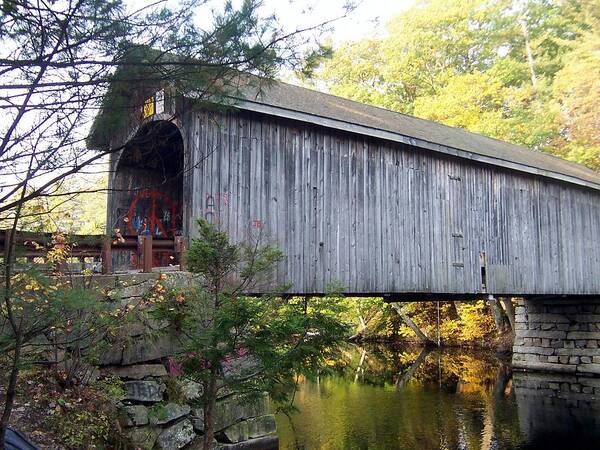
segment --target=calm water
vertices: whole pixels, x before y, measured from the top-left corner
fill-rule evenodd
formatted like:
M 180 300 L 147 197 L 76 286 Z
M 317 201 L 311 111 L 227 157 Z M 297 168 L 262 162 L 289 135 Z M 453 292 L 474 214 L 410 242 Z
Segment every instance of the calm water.
M 376 449 L 466 449 L 489 450 L 528 449 L 561 450 L 600 449 L 600 395 L 593 395 L 594 386 L 598 386 L 596 393 L 600 393 L 600 380 L 581 380 L 574 377 L 530 375 L 511 373 L 508 362 L 488 353 L 469 351 L 422 352 L 418 349 L 393 349 L 386 347 L 357 348 L 350 346 L 334 369 L 334 373 L 314 381 L 303 380 L 294 403 L 300 411 L 289 418 L 280 413 L 277 417 L 281 449 L 329 450 Z

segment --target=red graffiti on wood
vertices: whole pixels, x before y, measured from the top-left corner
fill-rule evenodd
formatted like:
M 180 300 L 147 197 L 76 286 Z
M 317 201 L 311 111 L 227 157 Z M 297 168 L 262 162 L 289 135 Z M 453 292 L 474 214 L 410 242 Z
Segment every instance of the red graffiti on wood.
M 175 236 L 177 229 L 177 206 L 168 195 L 156 190 L 145 189 L 135 195 L 131 202 L 127 215 L 127 227 L 130 234 L 161 236 L 165 237 L 170 236 Z

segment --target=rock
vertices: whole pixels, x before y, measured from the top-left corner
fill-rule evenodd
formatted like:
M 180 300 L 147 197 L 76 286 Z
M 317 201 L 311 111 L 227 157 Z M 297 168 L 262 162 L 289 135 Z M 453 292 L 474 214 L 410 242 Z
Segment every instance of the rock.
M 158 449 L 167 450 L 178 450 L 190 443 L 194 439 L 195 435 L 191 422 L 187 419 L 186 419 L 163 430 L 161 434 L 158 437 L 156 444 Z
M 184 396 L 187 401 L 193 401 L 199 399 L 203 393 L 203 386 L 199 383 L 189 380 L 187 380 L 182 383 L 182 391 Z
M 529 338 L 536 338 L 559 339 L 564 339 L 567 337 L 567 333 L 563 331 L 552 331 L 530 330 L 515 330 L 516 337 Z M 568 337 L 569 340 L 573 338 Z
M 276 432 L 276 426 L 275 417 L 272 415 L 266 415 L 249 419 L 235 424 L 223 430 L 219 433 L 223 441 L 230 443 L 237 443 L 251 439 L 267 436 Z
M 238 396 L 225 399 L 217 402 L 215 406 L 214 416 L 215 418 L 214 424 L 215 431 L 220 431 L 238 422 L 251 418 L 265 415 L 268 411 L 268 395 L 264 394 L 260 396 L 252 398 L 243 398 Z
M 529 346 L 516 346 L 513 351 L 516 353 L 528 353 L 544 355 L 551 355 L 556 351 L 552 348 L 537 347 Z
M 101 373 L 109 373 L 117 376 L 121 378 L 139 380 L 148 377 L 159 377 L 166 376 L 167 372 L 165 368 L 162 364 L 139 364 L 139 365 L 108 367 L 103 369 Z
M 121 343 L 112 343 L 106 351 L 102 351 L 98 357 L 98 361 L 97 362 L 99 366 L 113 365 L 117 365 L 121 364 L 122 359 L 123 355 L 123 349 Z
M 142 405 L 124 405 L 119 408 L 119 420 L 122 425 L 126 427 L 147 425 L 149 423 L 148 416 L 148 411 L 146 407 Z
M 122 365 L 129 365 L 148 361 L 157 360 L 177 353 L 179 347 L 177 343 L 179 339 L 173 334 L 165 334 L 153 339 L 149 336 L 138 336 L 127 340 L 125 347 L 123 351 L 122 360 Z
M 243 377 L 254 372 L 259 368 L 260 364 L 257 358 L 249 355 L 239 357 L 235 358 L 223 363 L 223 375 L 225 379 L 233 379 Z
M 277 429 L 276 423 L 275 416 L 271 414 L 247 420 L 248 426 L 248 435 L 250 439 L 262 437 L 276 433 Z
M 154 446 L 160 432 L 160 429 L 149 427 L 136 427 L 125 430 L 124 432 L 127 437 L 130 441 L 132 448 L 138 448 L 144 450 L 151 450 Z
M 238 443 L 232 444 L 219 444 L 218 450 L 279 450 L 279 441 L 277 436 L 267 436 L 259 438 L 252 439 Z
M 123 400 L 138 402 L 158 402 L 163 400 L 163 393 L 166 388 L 164 384 L 154 381 L 130 381 L 123 384 L 126 393 Z
M 577 371 L 579 372 L 591 374 L 596 374 L 596 375 L 600 374 L 600 364 L 596 364 L 592 363 L 593 364 L 581 364 L 577 366 Z
M 596 340 L 600 339 L 600 332 L 594 331 L 595 332 L 579 331 L 572 331 L 567 334 L 567 339 L 576 340 L 584 340 L 582 339 L 589 340 Z
M 186 447 L 186 450 L 204 450 L 203 441 L 203 436 L 199 436 L 195 438 L 193 442 Z M 224 445 L 213 439 L 212 446 L 211 444 L 210 450 L 222 450 Z M 258 448 L 255 450 L 271 450 L 269 449 L 258 449 Z
M 200 433 L 204 433 L 204 418 L 203 409 L 201 408 L 197 408 L 192 411 L 191 421 L 194 428 L 196 432 Z
M 150 417 L 150 423 L 153 425 L 161 425 L 169 423 L 189 414 L 190 412 L 190 405 L 180 405 L 173 403 L 169 403 L 166 405 L 156 405 L 151 408 Z

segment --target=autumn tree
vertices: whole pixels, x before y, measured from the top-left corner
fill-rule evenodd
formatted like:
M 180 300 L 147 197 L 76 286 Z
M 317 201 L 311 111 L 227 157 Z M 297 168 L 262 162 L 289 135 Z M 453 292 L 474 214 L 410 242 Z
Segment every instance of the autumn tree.
M 597 140 L 592 130 L 596 122 L 593 105 L 599 100 L 594 82 L 597 78 L 597 39 L 600 14 L 596 3 L 585 0 L 497 0 L 490 2 L 478 0 L 420 0 L 413 7 L 389 20 L 386 37 L 342 44 L 316 73 L 316 77 L 325 82 L 332 93 L 360 101 L 425 118 L 555 154 L 595 168 L 599 166 Z
M 557 142 L 561 149 L 560 154 L 566 158 L 583 163 L 595 169 L 600 171 L 600 111 L 598 107 L 598 102 L 600 98 L 600 55 L 598 51 L 600 47 L 600 34 L 590 32 L 583 37 L 570 54 L 573 60 L 560 70 L 553 85 L 554 94 L 560 107 L 563 128 Z

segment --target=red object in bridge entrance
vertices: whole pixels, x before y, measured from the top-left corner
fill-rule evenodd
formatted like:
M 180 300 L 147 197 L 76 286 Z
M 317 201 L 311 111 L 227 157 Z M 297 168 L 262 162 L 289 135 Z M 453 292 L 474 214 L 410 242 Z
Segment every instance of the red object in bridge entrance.
M 127 215 L 127 226 L 129 234 L 136 235 L 151 235 L 154 237 L 174 237 L 177 231 L 177 206 L 168 195 L 156 190 L 145 189 L 141 191 L 133 197 Z
M 145 189 L 136 194 L 131 201 L 127 216 L 126 226 L 129 234 L 134 235 L 150 235 L 154 237 L 173 238 L 177 233 L 177 204 L 166 194 L 157 190 Z M 167 251 L 153 252 L 153 267 L 167 266 L 176 263 L 174 251 Z M 134 266 L 139 266 L 137 255 L 133 255 L 134 260 L 132 262 Z

